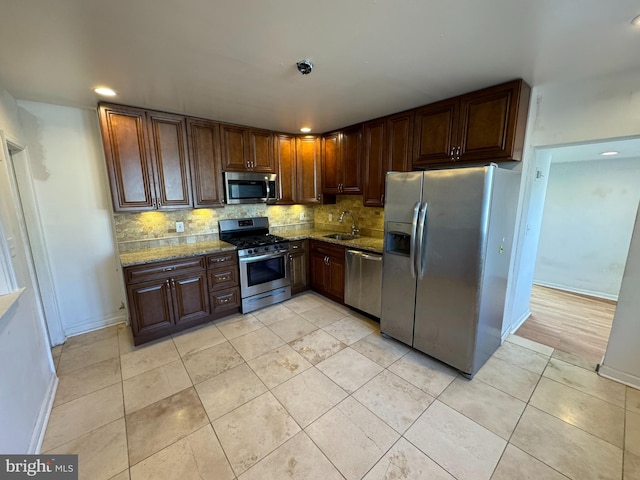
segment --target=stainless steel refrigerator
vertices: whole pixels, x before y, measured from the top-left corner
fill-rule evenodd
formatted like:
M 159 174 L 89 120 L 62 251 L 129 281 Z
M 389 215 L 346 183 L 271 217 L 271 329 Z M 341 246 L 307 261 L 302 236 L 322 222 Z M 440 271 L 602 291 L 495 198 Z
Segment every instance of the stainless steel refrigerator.
M 386 174 L 385 231 L 383 262 L 381 332 L 450 365 L 469 377 L 473 376 L 500 345 L 502 324 L 519 186 L 519 174 L 493 165 L 488 166 Z

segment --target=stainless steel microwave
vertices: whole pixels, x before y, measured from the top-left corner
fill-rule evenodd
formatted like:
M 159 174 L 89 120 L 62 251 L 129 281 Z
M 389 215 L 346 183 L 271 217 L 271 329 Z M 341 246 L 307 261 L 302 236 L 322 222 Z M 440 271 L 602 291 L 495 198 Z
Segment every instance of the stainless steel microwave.
M 247 172 L 224 172 L 225 197 L 227 204 L 236 204 L 267 203 L 272 204 L 276 202 L 276 174 L 270 174 Z

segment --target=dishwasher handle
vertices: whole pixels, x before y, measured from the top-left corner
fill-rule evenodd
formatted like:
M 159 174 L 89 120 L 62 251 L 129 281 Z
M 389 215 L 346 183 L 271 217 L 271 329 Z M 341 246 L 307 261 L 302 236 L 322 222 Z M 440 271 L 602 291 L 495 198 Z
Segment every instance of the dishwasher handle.
M 376 254 L 371 254 L 364 252 L 356 250 L 347 250 L 347 254 L 349 255 L 358 256 L 362 258 L 367 260 L 378 261 L 382 262 L 382 255 Z

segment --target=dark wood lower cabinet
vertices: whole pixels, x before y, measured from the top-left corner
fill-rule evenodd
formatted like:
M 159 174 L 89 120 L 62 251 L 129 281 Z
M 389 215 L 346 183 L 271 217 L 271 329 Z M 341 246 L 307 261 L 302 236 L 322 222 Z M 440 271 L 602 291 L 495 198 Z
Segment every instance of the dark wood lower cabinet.
M 307 290 L 309 287 L 309 267 L 308 246 L 308 240 L 299 240 L 290 242 L 290 251 L 289 256 L 291 284 L 291 292 L 294 294 Z
M 191 257 L 173 261 L 156 262 L 137 266 L 125 267 L 124 272 L 129 305 L 131 326 L 135 345 L 141 344 L 240 311 L 240 300 L 237 259 L 235 252 L 226 252 L 215 255 Z M 213 266 L 207 271 L 206 265 Z
M 327 243 L 322 241 L 310 240 L 310 253 L 311 287 L 319 293 L 339 303 L 344 303 L 345 256 L 345 248 L 341 246 Z

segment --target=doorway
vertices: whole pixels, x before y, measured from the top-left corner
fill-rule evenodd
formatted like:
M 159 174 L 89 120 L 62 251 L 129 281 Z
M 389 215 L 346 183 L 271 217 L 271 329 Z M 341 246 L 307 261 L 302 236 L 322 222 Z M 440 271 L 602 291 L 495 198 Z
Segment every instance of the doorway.
M 54 284 L 47 252 L 34 190 L 28 152 L 28 148 L 15 139 L 0 137 L 7 163 L 14 202 L 24 249 L 26 254 L 28 267 L 37 301 L 37 307 L 45 321 L 51 346 L 62 344 L 65 338 L 57 303 Z
M 548 157 L 549 165 L 544 193 L 536 195 L 533 186 L 529 216 L 539 213 L 537 248 L 529 251 L 535 260 L 530 262 L 531 314 L 515 333 L 519 335 L 590 360 L 595 364 L 600 361 L 606 348 L 629 245 L 640 194 L 640 138 L 626 138 L 536 149 L 536 162 Z M 527 229 L 536 227 L 527 222 Z

